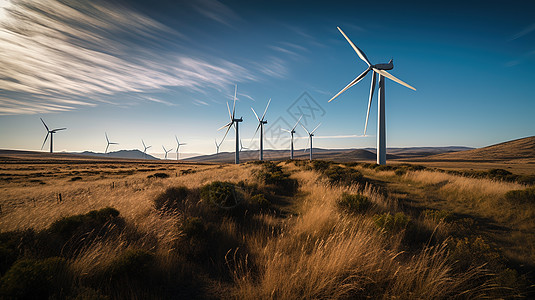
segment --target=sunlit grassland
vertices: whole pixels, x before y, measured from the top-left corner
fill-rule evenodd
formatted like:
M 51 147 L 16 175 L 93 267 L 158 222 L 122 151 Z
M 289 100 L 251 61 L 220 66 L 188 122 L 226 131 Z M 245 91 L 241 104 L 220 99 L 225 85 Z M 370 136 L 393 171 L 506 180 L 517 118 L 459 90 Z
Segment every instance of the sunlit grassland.
M 382 179 L 410 185 L 423 193 L 431 189 L 451 203 L 479 201 L 468 208 L 481 207 L 490 199 L 500 199 L 505 192 L 526 187 L 513 183 L 495 182 L 425 171 L 408 171 L 401 176 L 390 170 L 382 171 L 331 163 L 317 164 L 296 161 L 292 162 L 232 165 L 99 165 L 70 167 L 65 165 L 39 166 L 6 166 L 2 169 L 0 233 L 23 232 L 22 237 L 30 236 L 38 242 L 23 245 L 27 252 L 18 252 L 15 263 L 25 258 L 38 259 L 57 255 L 65 260 L 74 281 L 50 295 L 70 297 L 94 295 L 113 298 L 228 298 L 245 299 L 400 298 L 404 299 L 504 297 L 526 294 L 519 277 L 504 261 L 494 262 L 498 256 L 485 241 L 463 236 L 464 222 L 451 221 L 447 212 L 430 210 L 420 213 L 407 210 L 402 197 L 370 179 Z M 119 216 L 107 220 L 103 227 L 94 227 L 91 232 L 67 236 L 60 252 L 53 252 L 38 243 L 40 238 L 59 239 L 53 228 L 65 217 L 83 214 L 111 206 L 119 212 Z M 226 191 L 241 204 L 227 207 L 209 197 L 220 197 Z M 6 277 L 14 276 L 15 270 L 5 273 L 0 293 L 6 293 Z M 230 182 L 230 186 L 209 184 L 218 181 Z

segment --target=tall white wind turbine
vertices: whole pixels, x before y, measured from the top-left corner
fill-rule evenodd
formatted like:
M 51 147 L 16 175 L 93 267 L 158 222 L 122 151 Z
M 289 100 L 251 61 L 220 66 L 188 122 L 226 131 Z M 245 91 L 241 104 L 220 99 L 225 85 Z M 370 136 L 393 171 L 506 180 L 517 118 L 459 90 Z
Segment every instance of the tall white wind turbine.
M 53 153 L 53 135 L 58 131 L 64 130 L 68 128 L 64 128 L 54 129 L 50 130 L 41 117 L 40 119 L 42 122 L 47 131 L 47 134 L 43 143 L 41 149 L 42 150 L 47 140 L 49 135 L 50 135 L 50 153 Z
M 347 36 L 338 26 L 338 29 L 357 54 L 368 66 L 366 70 L 358 76 L 333 97 L 328 101 L 330 102 L 333 100 L 346 90 L 355 85 L 366 76 L 372 70 L 372 79 L 365 126 L 364 135 L 366 134 L 369 115 L 371 104 L 376 83 L 376 73 L 379 77 L 378 113 L 377 142 L 377 164 L 382 165 L 386 164 L 386 136 L 385 113 L 385 82 L 384 77 L 388 78 L 396 82 L 413 90 L 417 89 L 395 77 L 386 71 L 393 69 L 393 60 L 391 60 L 386 64 L 378 64 L 372 65 L 366 56 Z
M 296 132 L 295 129 L 299 123 L 302 117 L 302 114 L 292 129 L 290 130 L 282 129 L 281 127 L 281 130 L 285 131 L 291 134 L 291 144 L 290 159 L 293 159 L 294 157 L 294 133 Z
M 149 146 L 146 146 L 142 138 L 142 142 L 144 149 L 143 154 L 144 152 L 145 157 L 147 157 L 146 150 L 147 152 L 147 149 L 151 148 L 150 144 Z
M 263 135 L 264 129 L 263 131 L 264 124 L 267 124 L 267 121 L 265 120 L 264 119 L 271 100 L 270 98 L 269 100 L 266 107 L 264 112 L 261 118 L 259 118 L 254 109 L 251 106 L 251 109 L 259 122 L 259 125 L 258 125 L 254 135 L 253 136 L 253 140 L 257 133 L 259 129 L 260 131 L 260 151 L 259 158 L 261 162 L 263 159 Z
M 179 160 L 179 147 L 183 145 L 187 145 L 187 143 L 180 143 L 176 135 L 175 134 L 176 143 L 177 141 L 176 155 L 176 159 Z
M 235 164 L 239 164 L 240 163 L 239 158 L 239 154 L 240 150 L 239 146 L 239 123 L 244 121 L 243 120 L 242 116 L 238 119 L 236 118 L 235 113 L 236 103 L 237 85 L 235 86 L 235 90 L 232 113 L 227 102 L 227 106 L 229 114 L 230 120 L 227 124 L 218 129 L 219 130 L 226 128 L 228 128 L 227 129 L 223 138 L 220 144 L 221 145 L 222 144 L 230 129 L 234 124 L 235 130 Z
M 167 158 L 168 153 L 172 151 L 173 149 L 172 148 L 168 150 L 167 151 L 163 145 L 162 146 L 162 147 L 165 153 L 165 155 L 164 159 L 168 159 Z
M 106 132 L 105 131 L 106 142 L 107 140 L 107 145 L 105 150 L 105 154 L 106 154 L 110 145 L 118 145 L 119 143 L 114 142 L 110 142 L 110 141 L 108 137 Z
M 312 160 L 312 155 L 313 149 L 312 138 L 314 135 L 314 133 L 318 128 L 321 124 L 321 123 L 317 125 L 313 130 L 309 132 L 303 125 L 301 125 L 303 128 L 307 133 L 309 137 L 309 142 L 308 142 L 310 146 L 309 151 L 310 149 L 310 160 Z M 304 151 L 306 152 L 306 147 Z

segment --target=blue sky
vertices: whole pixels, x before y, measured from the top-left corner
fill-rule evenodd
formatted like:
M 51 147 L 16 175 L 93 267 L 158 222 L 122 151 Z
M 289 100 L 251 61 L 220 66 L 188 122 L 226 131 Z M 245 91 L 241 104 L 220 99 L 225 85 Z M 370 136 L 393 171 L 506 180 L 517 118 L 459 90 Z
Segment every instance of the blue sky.
M 180 150 L 192 153 L 211 153 L 215 151 L 214 138 L 220 141 L 225 132 L 216 130 L 229 121 L 225 102 L 233 99 L 234 85 L 238 85 L 237 115 L 244 118 L 240 131 L 244 146 L 258 147 L 257 139 L 251 142 L 257 123 L 250 107 L 261 113 L 270 97 L 272 101 L 267 114 L 267 148 L 284 149 L 288 147 L 288 137 L 281 134 L 280 127 L 294 126 L 298 114 L 305 113 L 303 124 L 311 129 L 321 122 L 313 145 L 325 148 L 353 148 L 376 147 L 377 98 L 372 105 L 367 137 L 363 135 L 371 75 L 332 102 L 326 102 L 365 69 L 366 65 L 358 57 L 335 27 L 340 26 L 373 63 L 385 63 L 393 57 L 395 67 L 390 73 L 415 87 L 416 92 L 391 81 L 386 82 L 387 147 L 460 145 L 478 147 L 535 134 L 534 68 L 535 58 L 535 3 L 528 1 L 450 1 L 446 3 L 385 1 L 363 4 L 358 0 L 317 3 L 308 1 L 137 1 L 115 2 L 0 0 L 0 126 L 0 148 L 39 150 L 46 134 L 40 116 L 51 128 L 68 127 L 55 135 L 55 151 L 105 151 L 105 131 L 118 145 L 110 150 L 142 148 L 141 139 L 153 147 L 148 152 L 160 155 L 162 147 L 175 147 L 174 135 L 187 144 Z M 221 147 L 221 151 L 233 151 L 234 132 L 230 132 Z M 306 139 L 297 139 L 296 148 L 305 147 Z M 304 130 L 298 128 L 297 136 L 304 137 Z

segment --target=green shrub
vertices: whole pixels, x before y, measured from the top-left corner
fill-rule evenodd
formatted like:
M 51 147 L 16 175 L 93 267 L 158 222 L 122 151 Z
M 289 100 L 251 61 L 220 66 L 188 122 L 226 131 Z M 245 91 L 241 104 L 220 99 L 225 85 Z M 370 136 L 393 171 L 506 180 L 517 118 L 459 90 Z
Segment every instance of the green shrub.
M 106 272 L 112 281 L 123 280 L 127 279 L 134 280 L 148 279 L 154 262 L 154 255 L 146 250 L 135 249 L 126 251 L 110 263 Z
M 67 263 L 64 259 L 55 257 L 42 260 L 30 259 L 25 259 L 17 261 L 6 273 L 1 279 L 0 294 L 2 298 L 23 299 L 32 299 L 65 298 L 68 293 L 72 283 L 72 275 Z
M 481 237 L 469 237 L 454 239 L 448 243 L 449 253 L 449 259 L 455 263 L 456 267 L 463 271 L 468 269 L 469 267 L 486 265 L 492 269 L 503 265 L 504 261 L 503 257 Z
M 187 198 L 190 193 L 186 187 L 181 186 L 177 187 L 173 187 L 169 188 L 164 192 L 156 197 L 154 200 L 154 207 L 158 210 L 164 212 L 180 209 L 182 209 Z
M 382 214 L 374 216 L 374 222 L 377 227 L 387 232 L 399 232 L 405 229 L 410 225 L 411 219 L 410 217 L 401 212 L 399 212 L 394 215 L 387 213 Z
M 290 175 L 283 172 L 282 167 L 272 162 L 267 162 L 263 164 L 263 168 L 256 172 L 256 176 L 260 181 L 266 185 L 270 185 L 275 187 L 275 192 L 284 195 L 292 195 L 297 191 L 298 185 L 297 179 L 289 178 Z
M 408 169 L 403 169 L 399 168 L 401 169 L 397 169 L 394 171 L 395 175 L 400 176 L 402 176 L 406 174 L 407 170 Z
M 57 234 L 66 240 L 68 240 L 76 234 L 83 234 L 88 232 L 101 230 L 106 224 L 111 223 L 118 225 L 123 225 L 124 221 L 119 216 L 119 211 L 110 207 L 91 211 L 85 214 L 76 215 L 62 218 L 52 223 L 47 231 L 53 234 Z
M 328 177 L 329 182 L 333 184 L 347 184 L 347 185 L 359 183 L 363 183 L 364 179 L 363 175 L 357 170 L 352 168 L 346 168 L 338 166 L 333 166 L 325 171 L 324 170 L 324 175 Z
M 422 212 L 422 215 L 427 218 L 431 219 L 438 223 L 438 222 L 442 221 L 447 222 L 452 222 L 454 219 L 453 213 L 447 211 L 439 210 L 427 209 Z
M 191 238 L 196 237 L 200 237 L 205 235 L 207 230 L 206 226 L 204 224 L 202 219 L 198 217 L 190 217 L 185 220 L 184 221 L 182 225 L 182 230 L 186 235 L 187 236 Z
M 345 211 L 351 213 L 362 213 L 368 210 L 371 205 L 370 200 L 366 196 L 358 194 L 350 194 L 344 193 L 341 199 L 337 203 L 340 208 Z
M 271 202 L 263 195 L 265 194 L 258 194 L 251 197 L 251 203 L 254 205 L 256 205 L 262 209 L 266 209 L 270 207 L 271 206 Z
M 167 178 L 170 176 L 166 173 L 159 172 L 151 175 L 148 175 L 147 178 Z
M 531 187 L 523 190 L 515 190 L 507 192 L 504 196 L 505 199 L 509 202 L 515 204 L 535 204 L 535 187 Z
M 206 200 L 210 203 L 215 205 L 219 207 L 227 208 L 236 206 L 239 202 L 238 196 L 233 183 L 227 182 L 216 181 L 201 187 L 201 197 Z
M 331 162 L 320 160 L 313 160 L 312 163 L 312 168 L 313 170 L 322 172 L 326 170 L 331 166 Z

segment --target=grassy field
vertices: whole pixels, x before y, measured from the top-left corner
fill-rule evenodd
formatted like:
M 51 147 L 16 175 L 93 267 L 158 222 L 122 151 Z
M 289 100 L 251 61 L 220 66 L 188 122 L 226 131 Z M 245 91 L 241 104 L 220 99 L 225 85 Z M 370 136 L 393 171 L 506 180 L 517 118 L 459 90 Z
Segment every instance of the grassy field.
M 273 163 L 250 163 L 239 165 L 155 163 L 11 163 L 0 166 L 0 298 L 49 297 L 63 299 L 150 299 L 203 298 L 207 299 L 384 298 L 503 298 L 532 297 L 535 254 L 535 199 L 529 172 L 475 171 L 454 172 L 404 164 L 391 167 L 378 167 L 372 164 L 341 164 L 319 161 L 288 161 Z

